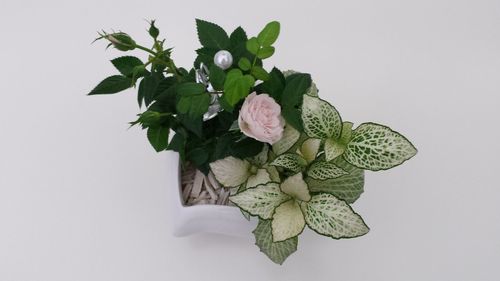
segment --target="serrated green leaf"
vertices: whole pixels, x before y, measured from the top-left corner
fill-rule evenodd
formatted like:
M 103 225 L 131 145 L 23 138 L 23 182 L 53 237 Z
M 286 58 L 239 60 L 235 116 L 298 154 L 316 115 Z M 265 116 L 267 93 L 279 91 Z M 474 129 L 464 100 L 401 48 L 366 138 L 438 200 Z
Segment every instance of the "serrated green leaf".
M 264 254 L 270 258 L 274 263 L 281 264 L 293 253 L 297 250 L 298 238 L 294 237 L 285 241 L 279 242 L 273 242 L 271 222 L 270 220 L 260 220 L 256 228 L 253 232 L 256 240 L 256 244 Z
M 187 114 L 191 119 L 195 119 L 201 117 L 208 110 L 210 101 L 210 96 L 204 92 L 203 94 L 199 94 L 195 96 L 181 96 L 177 104 L 177 109 L 180 113 Z
M 363 192 L 364 180 L 364 170 L 355 167 L 347 162 L 341 157 L 340 157 L 330 163 L 333 163 L 347 172 L 348 174 L 334 179 L 322 180 L 316 180 L 309 177 L 305 179 L 311 192 L 316 193 L 318 192 L 329 193 L 340 199 L 345 201 L 350 204 L 357 200 Z
M 304 130 L 307 135 L 314 138 L 326 139 L 327 138 L 336 138 L 340 137 L 342 126 L 342 121 L 340 116 L 336 109 L 326 101 L 307 95 L 303 95 L 302 114 L 302 119 L 304 126 Z
M 148 106 L 151 104 L 154 99 L 157 92 L 157 88 L 159 84 L 160 81 L 158 76 L 154 74 L 147 76 L 143 78 L 139 85 L 138 94 L 139 96 L 143 97 L 145 105 Z
M 219 50 L 223 50 L 228 48 L 230 43 L 229 37 L 225 31 L 219 26 L 213 23 L 212 23 L 198 19 L 196 19 L 197 30 L 200 43 L 205 47 L 210 48 L 214 48 Z
M 308 176 L 314 179 L 321 180 L 332 179 L 340 177 L 344 175 L 349 174 L 341 168 L 330 162 L 322 161 L 317 161 L 310 166 L 307 172 Z
M 385 126 L 373 123 L 364 123 L 354 130 L 351 141 L 348 143 L 347 148 L 343 156 L 346 161 L 357 167 L 374 171 L 382 170 L 386 170 L 399 165 L 416 155 L 417 150 L 405 137 Z
M 224 92 L 223 96 L 226 102 L 231 106 L 235 106 L 238 102 L 249 94 L 251 88 L 255 82 L 252 76 L 248 75 L 243 75 L 240 69 L 233 69 L 227 73 L 226 78 L 224 85 Z
M 166 127 L 149 127 L 147 131 L 147 137 L 150 143 L 157 152 L 158 152 L 162 151 L 166 149 L 168 145 L 168 139 L 170 128 Z
M 283 182 L 280 186 L 281 190 L 286 194 L 296 199 L 303 201 L 309 201 L 311 198 L 309 191 L 308 185 L 304 180 L 301 172 L 287 178 Z
M 269 74 L 266 70 L 259 66 L 254 66 L 253 68 L 252 66 L 251 73 L 253 77 L 255 77 L 256 80 L 260 80 L 265 81 L 269 79 Z
M 134 67 L 143 65 L 143 63 L 139 58 L 131 56 L 122 56 L 111 60 L 112 63 L 119 72 L 123 75 L 131 78 L 134 72 Z
M 251 54 L 256 55 L 257 55 L 260 49 L 260 45 L 256 37 L 253 37 L 249 39 L 248 40 L 246 43 L 246 48 Z
M 230 156 L 223 159 L 210 163 L 210 168 L 216 178 L 223 186 L 228 187 L 235 187 L 245 183 L 250 175 L 250 162 Z
M 225 72 L 219 67 L 215 65 L 212 65 L 209 70 L 210 72 L 210 82 L 212 86 L 215 90 L 221 91 L 224 87 L 224 83 L 226 76 Z
M 242 27 L 240 27 L 242 26 L 238 27 L 231 33 L 230 38 L 230 42 L 233 47 L 238 45 L 247 41 L 247 37 L 246 33 Z
M 346 202 L 338 199 L 334 196 L 330 194 L 325 193 L 323 194 L 314 195 L 309 202 L 301 204 L 302 210 L 304 214 L 307 225 L 312 229 L 318 233 L 335 239 L 358 237 L 368 233 L 369 229 L 366 225 L 361 217 L 356 213 L 352 209 Z
M 271 46 L 277 39 L 279 35 L 280 31 L 280 23 L 276 21 L 275 21 L 268 23 L 264 28 L 258 35 L 257 39 L 261 46 Z
M 262 47 L 258 52 L 257 57 L 261 59 L 265 59 L 270 57 L 274 54 L 275 50 L 275 48 L 271 46 L 266 46 L 268 47 Z
M 229 200 L 240 208 L 255 216 L 258 216 L 263 219 L 270 219 L 276 207 L 280 205 L 281 203 L 290 199 L 290 197 L 282 192 L 281 191 L 278 183 L 271 182 L 266 184 L 251 188 L 230 197 Z
M 88 95 L 89 95 L 112 94 L 120 92 L 131 87 L 132 85 L 132 81 L 130 78 L 120 75 L 115 75 L 107 78 L 100 82 Z
M 309 74 L 297 73 L 291 75 L 286 78 L 286 84 L 282 94 L 281 100 L 282 108 L 282 115 L 286 121 L 299 131 L 303 131 L 303 126 L 301 120 L 301 114 L 298 109 L 302 104 L 302 98 L 311 84 L 311 78 Z
M 293 126 L 287 124 L 284 129 L 282 137 L 280 140 L 272 145 L 273 150 L 276 155 L 280 155 L 286 152 L 287 151 L 296 143 L 300 136 L 300 132 L 296 130 Z
M 305 166 L 307 164 L 305 160 L 299 155 L 291 153 L 286 153 L 280 155 L 270 163 L 270 165 L 284 168 L 291 171 L 296 173 L 301 171 Z
M 250 70 L 251 66 L 251 63 L 249 59 L 245 57 L 243 57 L 239 60 L 238 65 L 238 66 L 241 70 L 246 71 Z
M 272 222 L 272 226 L 273 242 L 280 242 L 298 236 L 303 230 L 305 226 L 305 220 L 300 207 L 296 200 L 290 200 L 283 203 L 277 207 L 273 216 Z

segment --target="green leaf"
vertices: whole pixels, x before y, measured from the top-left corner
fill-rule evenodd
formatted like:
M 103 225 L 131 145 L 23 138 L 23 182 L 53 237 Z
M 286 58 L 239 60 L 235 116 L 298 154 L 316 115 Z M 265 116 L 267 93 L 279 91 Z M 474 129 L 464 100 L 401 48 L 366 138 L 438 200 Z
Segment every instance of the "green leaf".
M 254 85 L 255 81 L 252 76 L 248 75 L 243 75 L 240 69 L 233 69 L 227 73 L 226 78 L 224 85 L 224 92 L 223 96 L 230 106 L 236 105 L 239 101 L 247 96 L 250 92 L 250 88 Z
M 330 162 L 322 161 L 317 161 L 312 164 L 309 168 L 307 172 L 308 176 L 314 179 L 323 180 L 337 178 L 342 176 L 348 174 L 348 173 L 339 167 L 334 164 Z
M 276 155 L 280 155 L 284 153 L 290 149 L 298 140 L 300 137 L 300 132 L 296 130 L 293 126 L 286 124 L 286 125 L 283 132 L 282 138 L 277 142 L 272 145 L 273 150 Z
M 291 171 L 296 173 L 301 171 L 303 167 L 307 164 L 305 160 L 300 156 L 296 154 L 291 153 L 288 153 L 280 155 L 270 163 L 270 165 L 284 168 Z
M 280 103 L 283 91 L 285 87 L 285 78 L 283 74 L 279 69 L 275 68 L 273 68 L 269 74 L 269 79 L 258 85 L 256 88 L 259 93 L 266 93 L 270 95 L 272 97 L 279 103 Z
M 168 145 L 168 137 L 170 129 L 171 128 L 165 127 L 149 127 L 147 131 L 147 137 L 150 143 L 157 152 L 158 152 L 162 151 L 166 149 Z
M 234 157 L 241 158 L 247 158 L 252 157 L 258 154 L 262 151 L 264 145 L 265 144 L 252 138 L 245 138 L 245 139 L 237 141 L 232 143 L 230 147 L 230 152 Z
M 345 121 L 343 123 L 341 135 L 339 141 L 344 144 L 348 144 L 350 142 L 352 135 L 352 131 L 353 123 L 351 122 Z
M 224 86 L 224 83 L 226 76 L 225 72 L 219 67 L 214 64 L 210 67 L 209 72 L 210 70 L 210 82 L 213 88 L 218 91 L 223 90 Z
M 326 161 L 330 161 L 337 158 L 338 157 L 344 153 L 346 149 L 346 145 L 338 140 L 332 139 L 333 138 L 329 138 L 325 140 L 324 149 L 325 153 Z
M 249 59 L 245 57 L 243 57 L 239 60 L 238 65 L 238 66 L 241 70 L 246 71 L 250 70 L 251 66 L 251 63 Z
M 251 70 L 251 74 L 258 80 L 260 80 L 265 81 L 269 79 L 269 73 L 261 67 L 259 66 L 253 66 Z
M 265 184 L 272 181 L 269 174 L 266 169 L 258 169 L 256 173 L 257 174 L 253 174 L 250 176 L 248 178 L 246 186 L 248 188 L 255 187 L 262 184 Z
M 340 137 L 342 126 L 342 121 L 340 116 L 336 109 L 326 101 L 307 95 L 303 95 L 302 115 L 302 119 L 304 126 L 304 130 L 307 135 L 314 138 L 326 139 L 327 138 L 336 138 Z
M 131 56 L 122 56 L 111 60 L 112 63 L 119 72 L 125 76 L 130 77 L 132 77 L 134 71 L 134 67 L 143 65 L 143 63 L 139 58 Z
M 230 38 L 230 42 L 233 47 L 238 45 L 247 41 L 247 37 L 246 33 L 241 26 L 239 27 L 238 27 L 231 33 Z
M 220 160 L 210 163 L 210 167 L 216 178 L 220 183 L 226 187 L 235 187 L 245 183 L 250 175 L 250 164 L 248 161 L 239 159 L 231 156 Z
M 130 78 L 123 76 L 119 75 L 115 75 L 107 78 L 100 82 L 88 95 L 89 95 L 112 94 L 120 92 L 131 87 L 132 85 L 132 81 Z
M 254 55 L 257 55 L 260 49 L 260 45 L 256 37 L 251 37 L 246 43 L 246 47 L 249 52 Z
M 144 98 L 144 102 L 146 106 L 149 106 L 154 99 L 157 92 L 157 88 L 159 84 L 159 78 L 157 75 L 153 74 L 143 78 L 143 79 L 139 85 L 138 94 L 139 96 Z
M 213 23 L 212 23 L 198 19 L 196 19 L 197 30 L 200 43 L 205 47 L 209 48 L 213 48 L 221 50 L 227 49 L 229 47 L 230 41 L 228 36 L 226 32 L 219 26 Z
M 340 157 L 331 162 L 347 172 L 347 174 L 337 178 L 324 180 L 316 180 L 310 177 L 305 178 L 311 192 L 316 193 L 320 192 L 329 193 L 340 199 L 345 200 L 348 204 L 355 202 L 363 192 L 364 180 L 364 170 L 355 167 L 347 162 L 341 157 Z
M 167 150 L 171 150 L 179 153 L 181 163 L 184 163 L 185 159 L 185 155 L 186 137 L 182 134 L 178 132 L 173 136 L 173 137 L 168 146 L 167 145 Z
M 282 96 L 281 100 L 282 106 L 282 114 L 286 121 L 300 131 L 303 131 L 303 128 L 300 117 L 300 113 L 299 109 L 302 103 L 302 98 L 311 84 L 311 78 L 309 74 L 297 73 L 291 75 L 286 78 L 286 84 Z
M 360 216 L 352 210 L 352 208 L 344 201 L 338 199 L 333 195 L 324 193 L 313 196 L 310 201 L 301 205 L 307 225 L 317 233 L 336 239 L 358 237 L 368 233 L 369 229 Z
M 274 54 L 275 50 L 275 48 L 271 46 L 266 46 L 268 47 L 262 47 L 258 52 L 257 57 L 261 59 L 265 59 L 270 57 Z
M 298 238 L 294 237 L 285 241 L 279 242 L 273 242 L 271 222 L 270 220 L 264 220 L 260 219 L 258 224 L 256 228 L 253 232 L 255 236 L 256 244 L 264 254 L 270 258 L 273 262 L 277 264 L 281 264 L 293 253 L 297 250 Z
M 179 98 L 177 105 L 177 111 L 183 114 L 187 114 L 191 119 L 195 119 L 201 117 L 208 109 L 210 101 L 210 96 L 205 92 L 206 90 L 204 85 L 199 83 L 188 82 L 178 85 L 176 88 Z
M 305 220 L 300 207 L 296 200 L 290 200 L 283 203 L 277 207 L 273 216 L 272 222 L 272 226 L 273 242 L 280 242 L 298 236 L 304 230 L 305 224 Z
M 189 151 L 186 156 L 186 159 L 198 167 L 203 165 L 208 160 L 209 156 L 209 155 L 206 148 L 196 148 Z
M 260 45 L 265 47 L 267 46 L 271 46 L 277 39 L 279 35 L 280 31 L 280 23 L 276 21 L 275 21 L 268 23 L 260 33 L 259 33 L 257 38 Z
M 307 183 L 303 180 L 303 176 L 301 172 L 296 174 L 287 178 L 283 182 L 280 186 L 281 190 L 286 194 L 296 199 L 303 201 L 308 201 L 312 199 L 310 195 L 309 190 Z
M 316 159 L 316 157 L 318 154 L 321 143 L 321 140 L 313 138 L 309 138 L 304 141 L 300 147 L 300 152 L 301 156 L 305 159 L 308 164 L 312 162 Z
M 230 197 L 229 198 L 231 202 L 232 202 L 240 208 L 255 216 L 258 216 L 263 219 L 270 219 L 276 207 L 282 203 L 290 199 L 290 197 L 282 192 L 281 191 L 278 183 L 271 182 L 266 184 L 251 188 Z
M 185 96 L 194 96 L 200 94 L 205 93 L 206 89 L 204 85 L 200 83 L 188 82 L 187 82 L 177 86 L 177 91 L 180 95 Z
M 372 123 L 364 123 L 354 130 L 352 138 L 348 145 L 346 150 L 343 155 L 344 159 L 353 165 L 362 169 L 366 169 L 374 171 L 382 170 L 386 170 L 399 165 L 416 155 L 417 149 L 412 145 L 410 141 L 400 134 L 383 125 Z

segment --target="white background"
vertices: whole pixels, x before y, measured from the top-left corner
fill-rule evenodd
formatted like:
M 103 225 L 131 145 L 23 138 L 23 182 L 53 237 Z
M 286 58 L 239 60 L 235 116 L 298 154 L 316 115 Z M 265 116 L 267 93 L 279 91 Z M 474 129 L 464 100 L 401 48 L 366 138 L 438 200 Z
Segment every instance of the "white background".
M 500 80 L 500 1 L 425 0 L 415 1 L 384 0 L 380 1 L 196 1 L 26 1 L 0 0 L 0 281 L 197 280 L 419 280 L 500 280 L 500 187 L 498 183 Z M 420 151 L 414 159 L 391 171 L 367 174 L 365 192 L 354 207 L 371 227 L 370 234 L 357 239 L 336 241 L 308 233 L 300 237 L 299 250 L 281 267 L 273 264 L 251 243 L 240 239 L 213 235 L 202 235 L 181 239 L 172 237 L 167 194 L 169 180 L 165 178 L 167 153 L 156 155 L 149 146 L 143 132 L 126 124 L 139 112 L 133 90 L 113 96 L 89 97 L 84 95 L 103 78 L 116 72 L 108 60 L 122 54 L 114 50 L 104 51 L 105 42 L 90 44 L 99 29 L 122 29 L 141 42 L 148 42 L 145 19 L 156 18 L 178 65 L 190 67 L 198 45 L 194 21 L 197 17 L 217 22 L 229 31 L 241 24 L 253 36 L 270 20 L 279 20 L 283 26 L 276 53 L 265 65 L 311 73 L 320 90 L 320 95 L 334 104 L 346 120 L 356 122 L 373 121 L 389 125 L 409 137 Z

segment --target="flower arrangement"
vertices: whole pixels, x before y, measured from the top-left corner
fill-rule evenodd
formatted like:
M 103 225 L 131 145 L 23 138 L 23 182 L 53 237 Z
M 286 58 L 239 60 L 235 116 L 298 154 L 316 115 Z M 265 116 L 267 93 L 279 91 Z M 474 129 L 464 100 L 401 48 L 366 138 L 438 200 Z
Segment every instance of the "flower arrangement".
M 319 234 L 336 239 L 357 237 L 365 234 L 370 230 L 361 217 L 350 206 L 363 192 L 365 170 L 375 171 L 386 170 L 401 164 L 415 155 L 418 151 L 404 136 L 383 125 L 367 122 L 354 128 L 354 124 L 343 120 L 334 106 L 318 97 L 318 90 L 308 73 L 289 71 L 282 72 L 277 67 L 268 71 L 263 66 L 263 61 L 275 53 L 274 44 L 280 32 L 280 24 L 274 21 L 267 24 L 257 36 L 249 38 L 240 26 L 229 35 L 218 25 L 202 20 L 196 20 L 198 35 L 202 47 L 196 51 L 197 57 L 189 70 L 176 66 L 171 56 L 172 48 L 165 47 L 165 40 L 158 39 L 160 31 L 152 20 L 148 30 L 152 40 L 152 48 L 137 44 L 128 34 L 121 32 L 108 33 L 102 32 L 97 40 L 105 40 L 117 50 L 125 52 L 136 50 L 144 51 L 148 56 L 145 61 L 133 56 L 121 56 L 111 61 L 120 74 L 105 78 L 88 95 L 114 94 L 137 85 L 139 106 L 146 108 L 131 125 L 138 125 L 147 131 L 147 138 L 156 151 L 172 150 L 178 152 L 183 166 L 191 165 L 205 174 L 212 173 L 222 186 L 233 191 L 230 201 L 239 208 L 247 218 L 257 217 L 259 222 L 254 232 L 257 246 L 273 261 L 280 264 L 297 249 L 298 237 L 306 226 Z

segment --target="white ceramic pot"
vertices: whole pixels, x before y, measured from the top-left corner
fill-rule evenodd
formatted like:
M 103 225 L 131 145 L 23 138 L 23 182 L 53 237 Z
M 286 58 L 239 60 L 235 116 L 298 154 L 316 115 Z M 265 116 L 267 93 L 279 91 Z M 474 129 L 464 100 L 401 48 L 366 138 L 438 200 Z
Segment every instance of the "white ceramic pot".
M 167 186 L 169 193 L 173 225 L 173 234 L 178 237 L 181 237 L 199 233 L 214 233 L 253 239 L 252 231 L 256 228 L 257 222 L 254 218 L 250 221 L 245 219 L 238 208 L 230 206 L 208 205 L 184 206 L 181 198 L 181 185 L 180 180 L 181 172 L 179 158 L 178 154 L 168 150 L 167 155 L 168 167 L 167 172 L 169 183 Z

